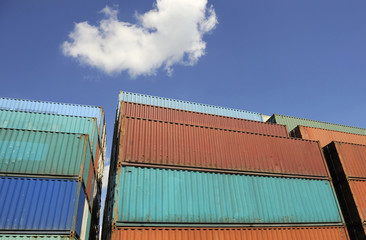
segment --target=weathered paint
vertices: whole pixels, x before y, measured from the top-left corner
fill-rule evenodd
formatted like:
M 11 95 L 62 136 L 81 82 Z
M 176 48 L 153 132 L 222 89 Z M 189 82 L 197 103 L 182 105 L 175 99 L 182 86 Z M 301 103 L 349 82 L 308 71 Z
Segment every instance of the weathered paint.
M 61 103 L 52 102 L 46 101 L 41 101 L 20 99 L 8 98 L 0 97 L 0 110 L 10 110 L 17 111 L 34 112 L 52 114 L 66 115 L 73 116 L 87 117 L 96 118 L 97 120 L 99 130 L 99 134 L 103 140 L 103 128 L 105 125 L 104 112 L 102 107 L 75 104 Z
M 82 176 L 83 171 L 89 172 L 88 165 L 92 158 L 88 135 L 84 134 L 62 133 L 30 130 L 8 129 L 0 128 L 0 173 L 15 174 L 31 174 L 57 176 L 57 175 L 73 177 Z M 84 178 L 85 184 L 88 180 Z
M 322 148 L 323 147 L 327 145 L 333 141 L 345 142 L 357 144 L 366 145 L 366 136 L 364 135 L 354 134 L 343 132 L 336 131 L 317 128 L 303 126 L 299 126 L 290 132 L 291 136 L 300 138 L 305 139 L 319 141 L 319 142 Z
M 318 143 L 313 141 L 305 141 L 300 139 L 288 138 L 212 128 L 135 118 L 125 117 L 121 122 L 121 135 L 119 139 L 119 161 L 123 162 L 155 164 L 233 170 L 267 173 L 275 173 L 312 176 L 329 177 L 321 150 Z
M 60 234 L 68 234 L 74 231 L 79 237 L 82 219 L 82 214 L 85 204 L 85 197 L 84 190 L 80 182 L 79 183 L 75 180 L 37 178 L 0 177 L 0 230 L 5 231 L 37 231 L 40 235 L 43 232 L 53 232 L 57 231 Z
M 357 134 L 366 135 L 366 129 L 362 128 L 355 127 L 342 125 L 338 124 L 324 122 L 312 120 L 301 118 L 287 116 L 283 115 L 273 114 L 269 120 L 266 121 L 268 122 L 280 124 L 287 125 L 289 131 L 293 130 L 298 125 L 324 129 L 337 131 L 351 133 Z
M 348 178 L 366 178 L 366 145 L 361 145 L 348 143 L 338 142 L 333 142 L 324 147 L 324 151 L 328 157 L 329 161 L 328 165 L 331 164 L 330 168 L 334 168 L 335 174 L 344 174 Z M 345 180 L 344 178 L 340 180 Z
M 0 240 L 80 240 L 76 237 L 71 237 L 67 235 L 42 235 L 38 234 L 30 235 L 4 234 L 0 234 Z
M 325 226 L 321 227 L 255 227 L 221 228 L 184 228 L 180 227 L 174 228 L 124 228 L 120 227 L 113 230 L 111 240 L 180 240 L 232 240 L 236 239 L 245 240 L 349 240 L 346 229 L 344 227 L 336 226 L 331 227 Z
M 97 127 L 96 118 L 79 117 L 71 116 L 59 115 L 45 114 L 30 112 L 20 112 L 14 111 L 0 110 L 0 128 L 8 128 L 28 130 L 50 131 L 55 132 L 76 133 L 85 134 L 89 134 L 89 141 L 92 149 L 93 155 L 93 159 L 97 158 L 96 154 L 99 142 L 98 137 L 98 132 Z
M 120 120 L 125 116 L 156 120 L 179 123 L 204 126 L 216 128 L 228 129 L 256 133 L 279 136 L 288 137 L 287 127 L 283 125 L 261 122 L 251 120 L 235 118 L 190 111 L 155 106 L 143 104 L 139 104 L 130 102 L 122 102 L 120 112 Z
M 314 180 L 294 178 L 269 177 L 233 174 L 225 174 L 205 172 L 135 167 L 121 167 L 119 170 L 114 191 L 113 220 L 118 225 L 126 223 L 201 224 L 285 224 L 304 223 L 321 225 L 325 223 L 339 224 L 343 221 L 337 201 L 330 182 L 326 180 Z
M 199 112 L 210 114 L 239 118 L 259 121 L 263 121 L 261 114 L 248 111 L 240 110 L 231 108 L 221 107 L 205 104 L 196 103 L 192 102 L 173 99 L 153 96 L 142 94 L 121 91 L 119 95 L 117 110 L 117 117 L 118 119 L 121 101 L 138 103 L 151 105 L 163 107 L 172 108 L 190 111 Z

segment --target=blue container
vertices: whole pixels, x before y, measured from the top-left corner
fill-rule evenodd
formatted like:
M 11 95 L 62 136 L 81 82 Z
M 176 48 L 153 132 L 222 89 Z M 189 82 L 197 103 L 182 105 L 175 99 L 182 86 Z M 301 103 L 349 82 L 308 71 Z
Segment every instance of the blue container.
M 121 167 L 117 175 L 114 192 L 113 213 L 113 220 L 117 225 L 150 223 L 157 224 L 223 224 L 288 224 L 303 223 L 315 225 L 334 224 L 342 224 L 343 220 L 341 215 L 339 206 L 330 182 L 326 180 L 315 180 L 294 178 L 272 177 L 192 171 L 153 168 L 131 167 Z
M 153 96 L 129 92 L 121 91 L 119 95 L 117 111 L 116 117 L 118 118 L 121 101 L 131 102 L 151 105 L 163 107 L 179 109 L 183 110 L 199 112 L 216 115 L 220 115 L 230 117 L 260 121 L 263 122 L 262 114 L 258 113 L 247 111 L 230 108 L 214 106 L 213 105 L 203 104 L 173 99 Z
M 102 136 L 103 134 L 103 128 L 105 128 L 105 124 L 104 113 L 102 107 L 93 106 L 85 105 L 72 104 L 51 102 L 47 101 L 40 101 L 19 99 L 7 98 L 0 98 L 0 110 L 9 110 L 31 112 L 45 113 L 52 114 L 56 114 L 74 116 L 87 117 L 96 118 L 97 120 L 99 131 L 99 135 Z
M 56 179 L 34 178 L 4 177 L 0 177 L 0 231 L 10 231 L 42 233 L 71 234 L 75 232 L 78 237 L 82 232 L 86 232 L 90 210 L 86 200 L 84 190 L 80 182 L 73 180 Z

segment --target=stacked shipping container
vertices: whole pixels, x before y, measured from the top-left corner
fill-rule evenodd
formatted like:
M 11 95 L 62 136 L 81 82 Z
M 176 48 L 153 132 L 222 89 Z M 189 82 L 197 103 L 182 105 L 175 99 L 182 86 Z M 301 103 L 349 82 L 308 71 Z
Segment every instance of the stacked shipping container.
M 105 153 L 105 133 L 104 112 L 100 107 L 14 99 L 0 98 L 0 232 L 0 239 L 28 239 L 39 238 L 62 239 L 98 239 L 98 231 L 102 172 L 103 172 Z
M 365 231 L 366 227 L 366 215 L 365 211 L 366 207 L 365 197 L 366 191 L 366 171 L 365 167 L 366 159 L 366 129 L 316 121 L 279 115 L 273 115 L 268 121 L 286 124 L 289 129 L 293 129 L 290 133 L 291 136 L 311 140 L 318 140 L 323 148 L 325 156 L 334 184 L 336 191 L 345 219 L 350 237 L 355 240 L 366 239 Z
M 231 239 L 235 238 L 252 239 L 256 236 L 260 239 L 280 239 L 285 236 L 295 239 L 348 239 L 340 211 L 321 150 L 318 142 L 288 138 L 286 126 L 260 122 L 262 119 L 260 114 L 132 93 L 120 92 L 113 141 L 110 173 L 103 228 L 103 239 Z

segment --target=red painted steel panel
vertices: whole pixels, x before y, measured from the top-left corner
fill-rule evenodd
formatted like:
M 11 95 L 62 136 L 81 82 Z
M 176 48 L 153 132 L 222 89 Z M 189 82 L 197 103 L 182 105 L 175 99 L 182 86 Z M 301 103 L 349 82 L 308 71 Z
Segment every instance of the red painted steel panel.
M 92 188 L 94 175 L 94 168 L 92 160 L 91 162 L 91 166 L 89 167 L 88 180 L 86 187 L 86 192 L 89 200 L 93 199 L 92 198 L 92 190 L 91 192 Z
M 335 142 L 336 146 L 343 169 L 347 177 L 349 177 L 366 178 L 366 146 L 364 145 L 351 144 L 349 143 Z
M 318 142 L 297 139 L 218 129 L 205 127 L 127 117 L 121 121 L 119 161 L 124 162 L 194 167 L 246 171 L 266 173 L 275 173 L 311 176 L 330 177 Z
M 189 111 L 177 109 L 167 108 L 143 104 L 128 102 L 122 102 L 120 110 L 120 119 L 126 116 L 149 119 L 188 124 L 235 130 L 279 136 L 288 137 L 287 127 L 284 125 L 275 124 L 263 122 L 235 118 Z
M 357 207 L 362 223 L 366 223 L 366 182 L 365 180 L 361 181 L 357 180 L 348 180 L 349 185 L 352 192 L 353 197 Z
M 126 239 L 131 240 L 210 240 L 231 240 L 235 239 L 248 240 L 305 240 L 345 240 L 349 239 L 347 232 L 345 227 L 335 227 L 324 226 L 322 227 L 252 227 L 230 228 L 157 228 L 153 227 L 147 228 L 117 228 L 112 230 L 111 239 L 114 240 L 122 240 Z
M 366 145 L 366 137 L 365 135 L 361 135 L 348 133 L 329 130 L 317 128 L 299 126 L 295 128 L 295 129 L 291 131 L 290 135 L 296 137 L 304 139 L 313 140 L 319 141 L 322 148 L 323 147 L 327 145 L 331 142 L 333 141 L 346 142 L 350 143 Z

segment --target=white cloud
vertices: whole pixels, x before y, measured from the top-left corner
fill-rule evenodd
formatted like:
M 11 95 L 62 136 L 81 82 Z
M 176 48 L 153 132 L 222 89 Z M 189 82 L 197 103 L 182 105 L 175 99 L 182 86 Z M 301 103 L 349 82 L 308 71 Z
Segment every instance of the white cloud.
M 109 74 L 119 73 L 126 70 L 133 77 L 140 75 L 151 75 L 155 74 L 157 69 L 164 67 L 168 74 L 172 72 L 172 66 L 176 64 L 193 65 L 197 62 L 199 58 L 205 54 L 206 43 L 203 40 L 203 35 L 213 30 L 218 22 L 216 16 L 213 6 L 207 7 L 207 0 L 157 0 L 153 9 L 143 14 L 136 14 L 137 24 L 132 24 L 127 22 L 119 21 L 117 17 L 118 11 L 107 6 L 100 12 L 106 15 L 104 19 L 100 21 L 99 26 L 95 26 L 91 25 L 87 22 L 76 23 L 74 29 L 69 35 L 69 41 L 64 42 L 62 46 L 64 55 L 73 57 L 82 63 L 98 68 Z
M 105 191 L 107 187 L 108 183 L 109 172 L 110 166 L 110 160 L 111 159 L 107 158 L 106 157 L 105 164 L 103 171 L 102 187 L 102 191 Z

